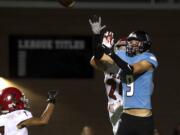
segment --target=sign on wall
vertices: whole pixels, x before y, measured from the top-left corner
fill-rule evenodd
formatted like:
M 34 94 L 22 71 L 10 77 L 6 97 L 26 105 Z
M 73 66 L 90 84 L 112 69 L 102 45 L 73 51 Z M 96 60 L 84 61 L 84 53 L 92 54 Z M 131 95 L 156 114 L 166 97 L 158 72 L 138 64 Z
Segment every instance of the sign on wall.
M 34 36 L 25 36 L 10 36 L 9 41 L 10 47 L 9 45 L 10 53 L 9 52 L 10 60 L 10 77 L 18 77 L 22 78 L 24 77 L 41 78 L 93 78 L 93 70 L 89 63 L 89 61 L 92 55 L 92 40 L 91 36 L 70 36 L 62 37 Z

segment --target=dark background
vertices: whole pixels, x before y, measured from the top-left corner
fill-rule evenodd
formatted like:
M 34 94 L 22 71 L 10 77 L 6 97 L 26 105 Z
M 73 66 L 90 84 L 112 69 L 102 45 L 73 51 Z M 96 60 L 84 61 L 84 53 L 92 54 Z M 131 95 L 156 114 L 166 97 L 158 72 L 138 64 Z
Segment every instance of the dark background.
M 89 59 L 92 55 L 92 36 L 85 36 L 77 37 L 73 35 L 65 37 L 61 35 L 58 37 L 51 37 L 47 35 L 41 37 L 34 35 L 18 35 L 14 36 L 10 35 L 9 38 L 9 68 L 10 66 L 9 73 L 9 77 L 18 78 L 56 78 L 63 78 L 61 79 L 70 78 L 92 78 L 94 74 L 93 68 L 89 63 Z
M 59 35 L 91 35 L 91 31 L 87 20 L 95 14 L 100 15 L 103 19 L 102 23 L 108 25 L 107 29 L 112 30 L 118 36 L 126 35 L 132 31 L 139 29 L 142 29 L 151 33 L 153 42 L 152 48 L 159 61 L 159 66 L 155 74 L 155 86 L 153 98 L 153 109 L 156 125 L 161 135 L 171 135 L 173 129 L 180 120 L 180 96 L 179 83 L 180 55 L 179 51 L 180 47 L 179 43 L 180 35 L 179 25 L 180 23 L 180 10 L 178 9 L 126 9 L 75 9 L 53 8 L 7 8 L 0 7 L 0 68 L 1 76 L 8 77 L 9 69 L 14 67 L 9 67 L 9 43 L 8 36 L 18 34 L 43 35 L 45 34 L 50 36 Z M 50 89 L 58 89 L 60 94 L 56 107 L 55 112 L 49 125 L 45 127 L 32 127 L 29 129 L 30 135 L 49 135 L 50 133 L 56 135 L 79 135 L 83 126 L 88 125 L 92 126 L 97 134 L 98 135 L 112 135 L 111 126 L 108 120 L 108 115 L 106 109 L 106 99 L 103 81 L 103 73 L 96 71 L 93 79 L 58 79 L 48 78 L 44 79 L 30 78 L 23 79 L 17 78 L 16 79 L 6 78 L 21 88 L 30 100 L 31 108 L 33 114 L 39 116 L 45 107 L 46 92 Z

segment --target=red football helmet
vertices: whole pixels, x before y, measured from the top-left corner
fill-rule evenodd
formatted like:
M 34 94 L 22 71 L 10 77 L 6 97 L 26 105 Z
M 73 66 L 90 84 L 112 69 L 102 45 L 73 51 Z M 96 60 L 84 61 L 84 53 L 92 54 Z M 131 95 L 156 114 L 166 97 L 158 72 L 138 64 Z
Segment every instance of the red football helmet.
M 14 87 L 8 87 L 4 89 L 3 89 L 0 95 L 0 107 L 1 113 L 8 113 L 13 111 L 18 110 L 24 109 L 28 107 L 28 99 L 26 99 L 24 94 L 18 89 Z

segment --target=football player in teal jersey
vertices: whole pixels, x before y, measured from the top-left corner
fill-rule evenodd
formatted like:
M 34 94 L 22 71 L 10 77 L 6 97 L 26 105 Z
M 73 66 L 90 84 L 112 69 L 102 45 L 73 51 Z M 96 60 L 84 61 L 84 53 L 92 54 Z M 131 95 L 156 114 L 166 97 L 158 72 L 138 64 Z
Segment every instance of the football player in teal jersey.
M 121 50 L 114 52 L 112 46 L 113 36 L 112 32 L 106 32 L 104 36 L 104 41 L 106 37 L 108 37 L 107 41 L 102 44 L 98 44 L 94 45 L 94 55 L 95 59 L 99 60 L 105 63 L 114 64 L 114 63 L 118 65 L 122 71 L 120 75 L 121 80 L 123 85 L 123 113 L 121 116 L 121 122 L 118 128 L 117 135 L 153 135 L 154 127 L 153 116 L 152 111 L 151 98 L 153 91 L 154 86 L 153 85 L 153 78 L 154 70 L 157 68 L 158 64 L 157 60 L 154 54 L 150 52 L 150 48 L 152 43 L 150 37 L 149 33 L 142 31 L 135 31 L 131 33 L 127 38 L 127 42 L 126 50 Z M 109 36 L 112 36 L 110 39 Z

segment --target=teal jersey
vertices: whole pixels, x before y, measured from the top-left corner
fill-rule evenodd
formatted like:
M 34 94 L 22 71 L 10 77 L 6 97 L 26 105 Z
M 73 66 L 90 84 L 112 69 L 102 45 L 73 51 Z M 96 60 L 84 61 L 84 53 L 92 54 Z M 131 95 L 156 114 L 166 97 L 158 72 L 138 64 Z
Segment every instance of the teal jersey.
M 151 53 L 150 52 L 146 52 L 136 55 L 132 57 L 128 56 L 125 51 L 121 50 L 115 53 L 117 54 L 117 55 L 129 64 L 131 65 L 141 61 L 144 60 L 152 64 L 154 68 L 152 70 L 144 72 L 144 73 L 136 75 L 125 75 L 122 71 L 121 77 L 123 88 L 123 105 L 124 109 L 133 108 L 141 108 L 150 109 L 152 108 L 151 101 L 151 96 L 153 92 L 153 73 L 155 68 L 157 68 L 158 64 L 156 57 Z

